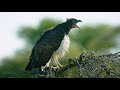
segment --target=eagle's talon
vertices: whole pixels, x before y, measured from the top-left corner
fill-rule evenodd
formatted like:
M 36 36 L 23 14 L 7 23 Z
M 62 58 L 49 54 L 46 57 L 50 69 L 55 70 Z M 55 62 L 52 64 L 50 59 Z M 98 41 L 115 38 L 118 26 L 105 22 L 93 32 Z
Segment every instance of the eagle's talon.
M 59 67 L 52 66 L 51 69 L 53 72 L 57 72 L 59 69 Z

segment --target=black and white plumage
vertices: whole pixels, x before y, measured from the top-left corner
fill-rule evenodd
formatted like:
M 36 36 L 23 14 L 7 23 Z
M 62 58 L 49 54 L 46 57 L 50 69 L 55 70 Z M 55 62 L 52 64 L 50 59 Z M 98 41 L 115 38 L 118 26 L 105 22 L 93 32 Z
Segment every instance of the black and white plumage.
M 67 21 L 63 23 L 58 25 L 52 29 L 48 30 L 44 32 L 40 39 L 38 39 L 38 40 L 33 48 L 33 49 L 29 58 L 29 62 L 25 69 L 26 71 L 30 71 L 34 68 L 40 68 L 41 70 L 41 67 L 46 65 L 48 66 L 52 66 L 54 65 L 58 67 L 61 66 L 61 65 L 58 60 L 64 57 L 65 54 L 68 50 L 70 41 L 69 40 L 68 34 L 70 30 L 70 29 L 78 27 L 76 24 L 83 21 L 79 20 L 73 18 L 71 19 L 67 19 Z

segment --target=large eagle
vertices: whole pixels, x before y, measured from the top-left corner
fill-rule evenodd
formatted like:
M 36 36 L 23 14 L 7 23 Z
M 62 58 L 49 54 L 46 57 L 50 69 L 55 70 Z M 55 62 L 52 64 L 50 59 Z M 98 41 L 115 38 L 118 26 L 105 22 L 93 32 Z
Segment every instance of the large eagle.
M 43 34 L 37 41 L 35 45 L 32 50 L 31 55 L 30 55 L 28 64 L 25 69 L 26 71 L 30 71 L 34 68 L 39 68 L 41 71 L 42 67 L 42 66 L 46 66 L 51 67 L 49 66 L 54 66 L 58 67 L 58 68 L 62 66 L 59 62 L 58 60 L 59 60 L 64 57 L 64 56 L 68 50 L 70 41 L 69 40 L 69 36 L 68 38 L 69 31 L 73 28 L 79 28 L 76 24 L 79 22 L 83 22 L 80 20 L 76 20 L 78 19 L 70 18 L 72 19 L 67 19 L 67 21 L 62 23 L 58 25 L 52 29 L 48 30 L 46 30 Z

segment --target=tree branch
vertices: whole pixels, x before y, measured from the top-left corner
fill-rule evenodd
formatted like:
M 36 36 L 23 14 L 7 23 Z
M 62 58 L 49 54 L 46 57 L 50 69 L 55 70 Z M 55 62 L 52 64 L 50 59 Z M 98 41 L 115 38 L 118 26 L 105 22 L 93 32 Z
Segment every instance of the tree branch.
M 66 71 L 72 70 L 74 68 L 72 67 L 77 67 L 77 71 L 76 72 L 78 73 L 75 77 L 71 76 L 69 77 L 76 78 L 120 78 L 120 52 L 118 52 L 114 54 L 110 53 L 112 54 L 99 55 L 99 56 L 96 55 L 92 52 L 83 52 L 78 58 L 76 57 L 77 58 L 72 58 L 68 59 L 69 63 L 63 66 L 64 67 L 55 72 L 52 72 L 55 74 L 51 76 L 50 73 L 46 75 L 46 78 L 50 77 L 51 78 L 58 77 L 56 78 L 60 77 L 60 78 L 64 76 L 64 77 L 68 77 L 69 76 L 65 76 L 64 73 Z M 46 69 L 46 70 L 50 72 L 50 69 Z M 74 72 L 72 73 L 70 74 L 72 74 L 76 73 Z
M 109 77 L 120 77 L 120 52 L 118 52 L 114 54 L 109 54 L 97 56 L 92 52 L 84 52 L 78 57 L 80 58 L 75 58 L 71 59 L 70 57 L 69 61 L 70 62 L 66 65 L 61 69 L 58 72 L 57 71 L 55 76 L 57 77 L 61 75 L 61 74 L 67 70 L 69 70 L 74 67 L 78 67 L 79 76 L 77 77 L 97 77 L 99 78 L 106 77 L 104 78 Z M 87 75 L 86 75 L 83 73 L 81 72 L 87 72 Z M 84 70 L 84 71 L 81 69 L 82 67 Z

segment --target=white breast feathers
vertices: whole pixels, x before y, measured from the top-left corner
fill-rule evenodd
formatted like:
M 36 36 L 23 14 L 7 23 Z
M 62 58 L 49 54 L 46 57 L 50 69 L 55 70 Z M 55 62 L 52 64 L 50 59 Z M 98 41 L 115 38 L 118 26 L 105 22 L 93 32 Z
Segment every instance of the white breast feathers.
M 62 59 L 65 55 L 67 51 L 68 52 L 70 42 L 69 37 L 68 35 L 65 35 L 64 38 L 61 43 L 59 47 L 53 54 L 50 60 L 46 65 L 47 65 L 47 67 L 55 65 L 55 66 L 59 66 L 58 65 L 60 66 L 59 60 L 61 60 L 61 57 Z
M 64 57 L 66 53 L 67 52 L 68 52 L 70 42 L 69 37 L 68 35 L 65 35 L 64 38 L 61 43 L 60 46 L 57 51 L 56 51 L 53 53 L 57 53 L 56 54 L 60 59 Z

